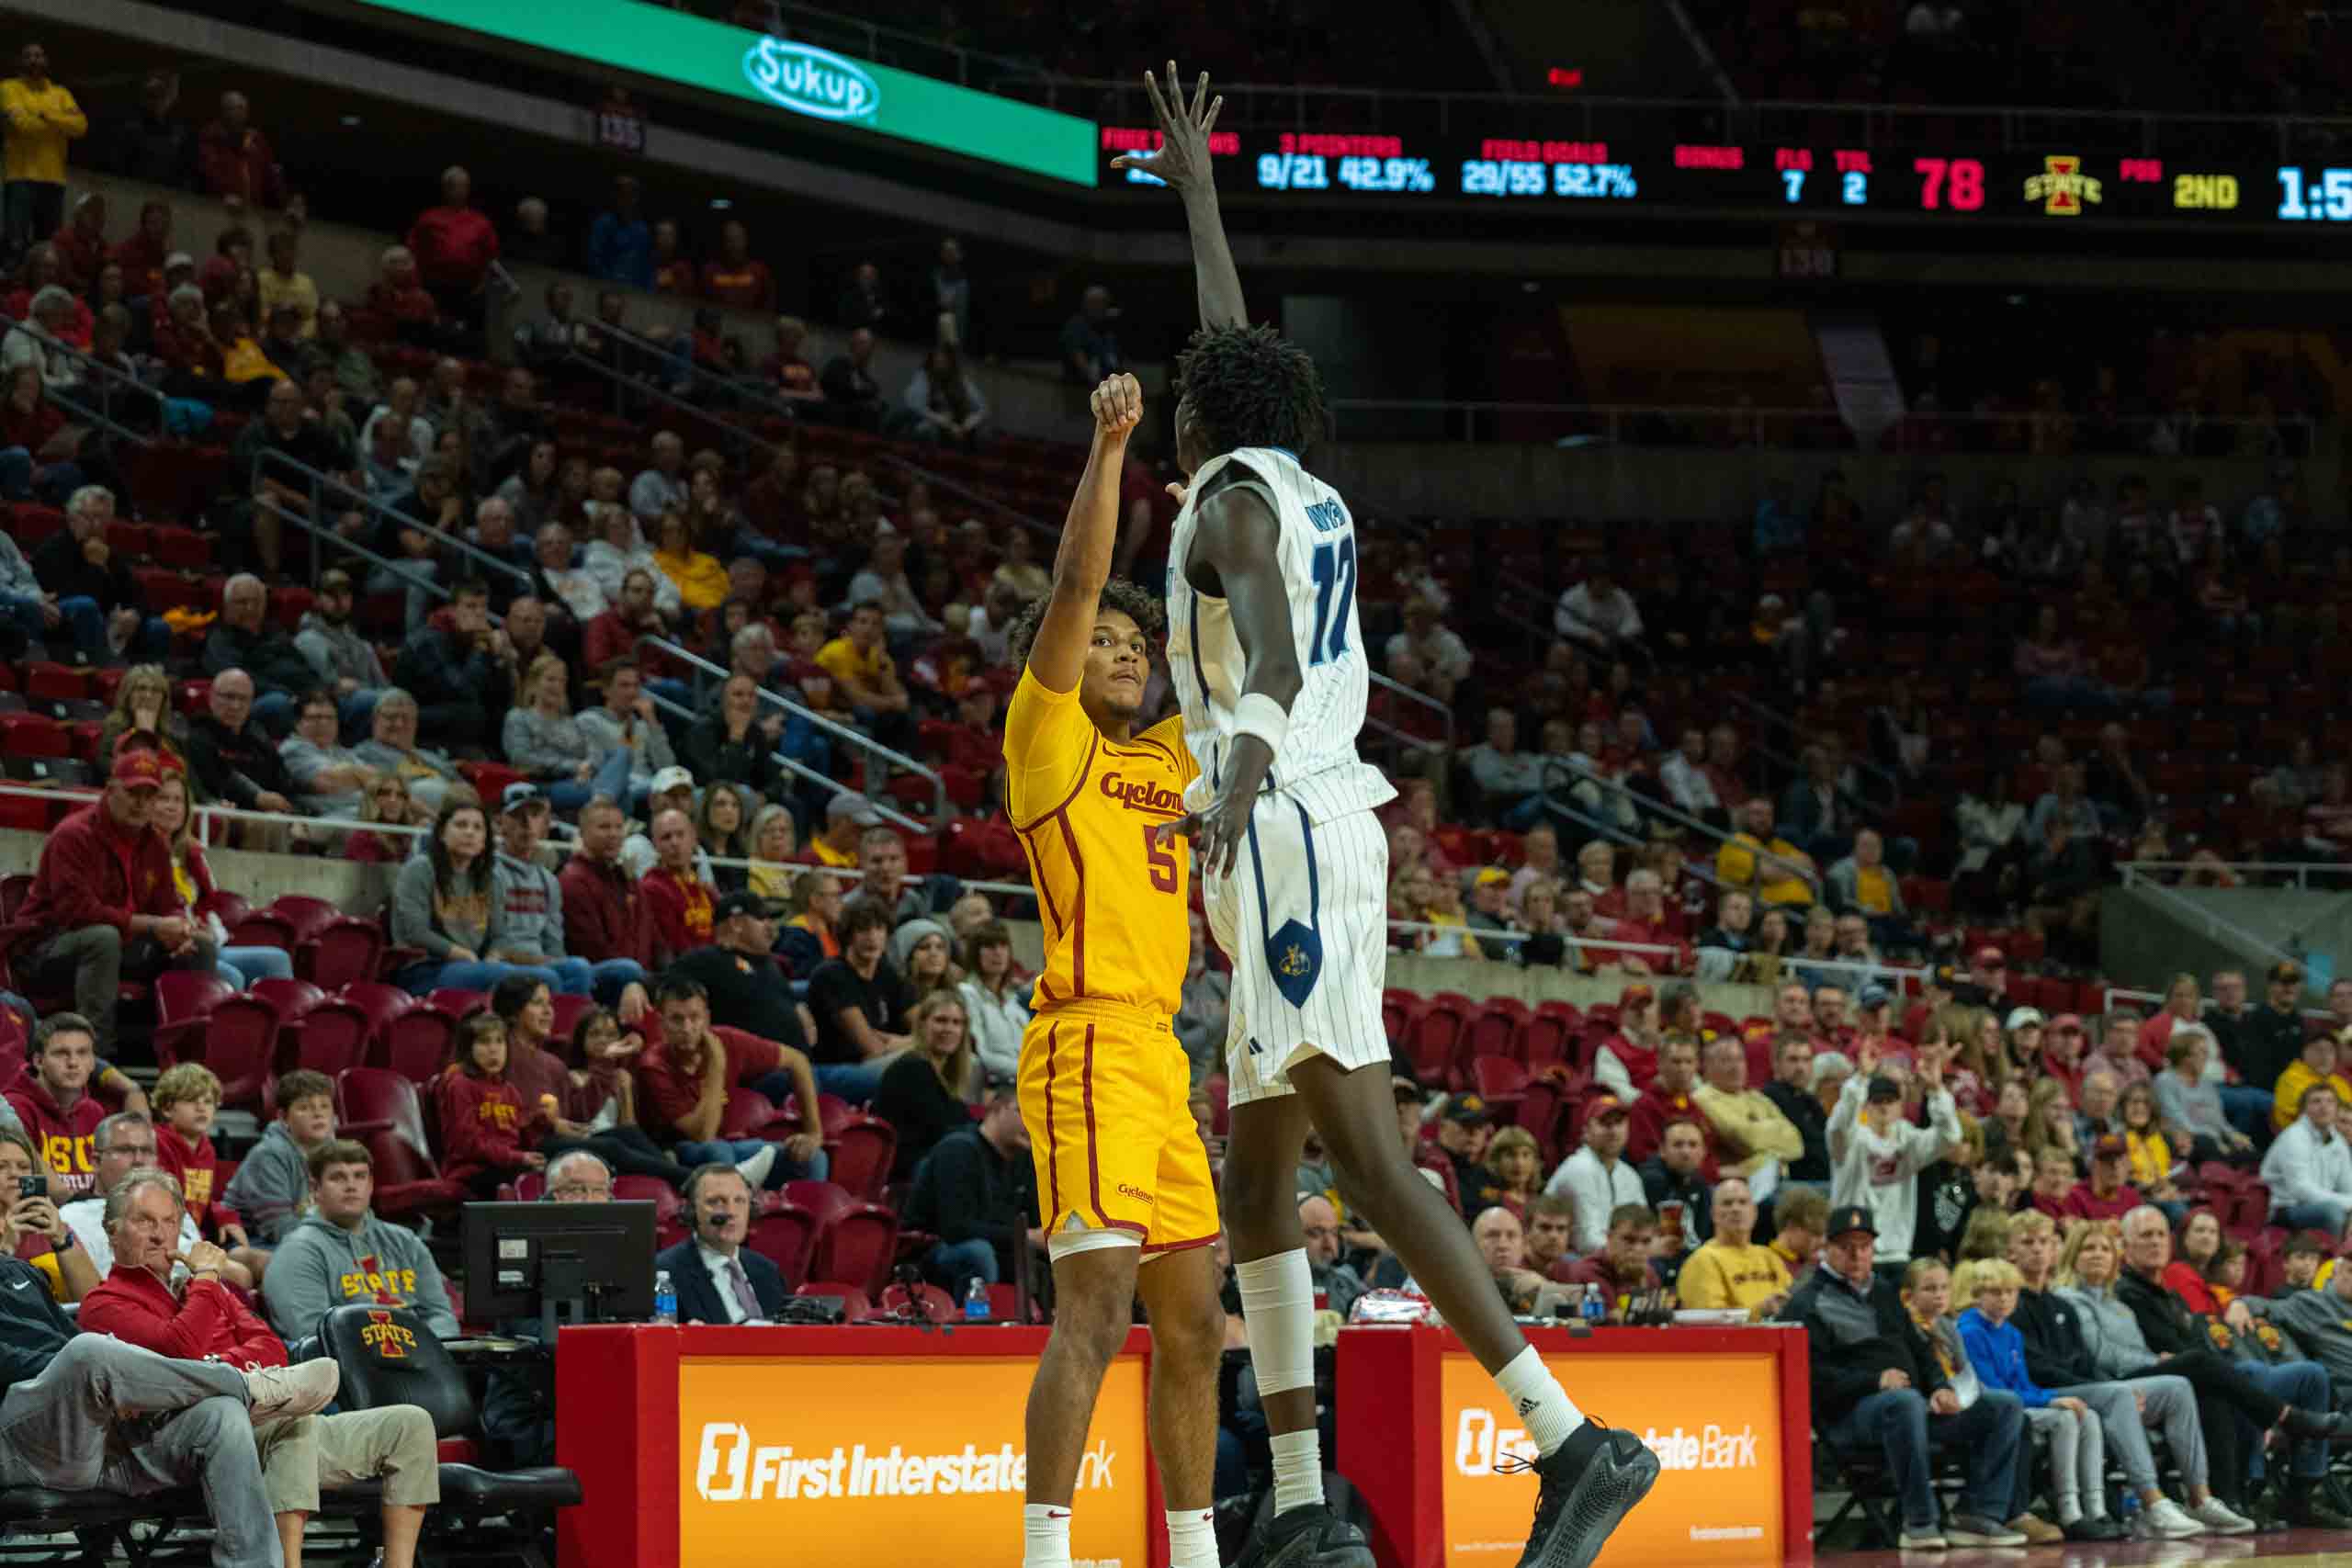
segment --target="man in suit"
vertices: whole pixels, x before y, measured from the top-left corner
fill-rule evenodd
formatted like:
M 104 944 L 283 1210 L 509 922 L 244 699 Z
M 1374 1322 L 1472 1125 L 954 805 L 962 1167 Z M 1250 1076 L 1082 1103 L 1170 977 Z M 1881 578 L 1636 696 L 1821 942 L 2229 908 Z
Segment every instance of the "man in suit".
M 656 1269 L 667 1270 L 676 1290 L 680 1322 L 727 1325 L 774 1319 L 786 1293 L 780 1271 L 771 1260 L 745 1249 L 752 1202 L 749 1181 L 731 1165 L 713 1164 L 696 1168 L 684 1187 L 685 1202 L 693 1217 L 694 1236 L 657 1255 Z

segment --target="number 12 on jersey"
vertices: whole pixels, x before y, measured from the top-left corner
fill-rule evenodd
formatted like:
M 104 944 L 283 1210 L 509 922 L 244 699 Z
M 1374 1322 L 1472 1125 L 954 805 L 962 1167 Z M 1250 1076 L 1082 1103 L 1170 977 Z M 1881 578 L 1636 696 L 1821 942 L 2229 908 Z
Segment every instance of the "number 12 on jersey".
M 1309 647 L 1310 668 L 1341 657 L 1347 652 L 1347 630 L 1356 581 L 1356 545 L 1352 536 L 1315 548 L 1312 568 L 1317 586 L 1316 623 Z

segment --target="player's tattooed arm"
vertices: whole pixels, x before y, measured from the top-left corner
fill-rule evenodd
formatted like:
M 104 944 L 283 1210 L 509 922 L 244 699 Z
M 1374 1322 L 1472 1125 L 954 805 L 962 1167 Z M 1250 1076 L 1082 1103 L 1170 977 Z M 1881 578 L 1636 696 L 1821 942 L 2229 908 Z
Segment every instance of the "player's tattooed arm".
M 1200 73 L 1189 106 L 1182 91 L 1174 61 L 1168 62 L 1165 87 L 1148 72 L 1143 80 L 1162 135 L 1162 147 L 1151 153 L 1122 154 L 1112 161 L 1114 169 L 1136 168 L 1157 177 L 1177 192 L 1184 205 L 1194 258 L 1202 325 L 1208 328 L 1245 325 L 1248 319 L 1241 288 L 1224 229 L 1213 175 L 1209 136 L 1223 103 L 1221 96 L 1210 99 L 1206 73 Z
M 1281 525 L 1264 501 L 1253 491 L 1230 489 L 1214 494 L 1198 508 L 1192 560 L 1208 569 L 1222 590 L 1246 663 L 1241 694 L 1268 696 L 1287 713 L 1303 683 L 1290 620 L 1288 598 L 1276 554 Z M 1222 788 L 1209 806 L 1158 830 L 1162 843 L 1176 836 L 1191 836 L 1203 874 L 1229 874 L 1250 825 L 1250 813 L 1274 760 L 1273 750 L 1261 736 L 1244 733 L 1235 739 Z
M 1050 595 L 1028 657 L 1028 666 L 1046 691 L 1063 693 L 1076 689 L 1081 679 L 1116 536 L 1120 481 L 1128 439 L 1142 416 L 1142 396 L 1136 378 L 1120 373 L 1105 379 L 1091 396 L 1094 432 L 1086 467 L 1069 508 L 1056 558 Z

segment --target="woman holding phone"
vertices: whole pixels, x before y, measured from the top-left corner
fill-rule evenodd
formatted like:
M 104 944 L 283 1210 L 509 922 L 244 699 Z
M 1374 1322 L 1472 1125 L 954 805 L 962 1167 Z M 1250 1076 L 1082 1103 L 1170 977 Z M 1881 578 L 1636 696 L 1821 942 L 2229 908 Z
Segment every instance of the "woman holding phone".
M 86 1251 L 78 1247 L 49 1192 L 51 1174 L 23 1133 L 0 1129 L 0 1250 L 28 1263 L 41 1274 L 52 1296 L 62 1303 L 77 1303 L 99 1283 L 99 1277 Z

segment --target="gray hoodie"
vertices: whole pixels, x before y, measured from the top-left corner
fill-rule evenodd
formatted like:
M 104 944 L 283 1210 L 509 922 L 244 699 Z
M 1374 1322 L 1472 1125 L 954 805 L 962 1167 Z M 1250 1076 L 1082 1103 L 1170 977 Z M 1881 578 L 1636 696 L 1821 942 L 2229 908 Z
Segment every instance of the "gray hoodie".
M 503 944 L 506 934 L 503 912 L 497 896 L 494 870 L 480 878 L 480 901 L 469 913 L 442 904 L 438 897 L 435 869 L 429 857 L 419 853 L 403 863 L 395 878 L 390 925 L 395 942 L 424 949 L 433 959 L 447 961 L 452 945 L 462 946 L 481 959 Z
M 492 875 L 492 897 L 503 916 L 502 951 L 536 953 L 545 959 L 566 958 L 561 893 L 556 875 L 542 864 L 520 861 L 502 851 L 494 852 Z
M 363 688 L 380 688 L 390 684 L 377 651 L 350 621 L 335 626 L 314 611 L 304 612 L 294 642 L 328 686 L 340 679 L 353 679 Z
M 300 1219 L 270 1260 L 266 1303 L 271 1325 L 288 1342 L 314 1333 L 328 1309 L 353 1302 L 413 1308 L 438 1338 L 455 1338 L 461 1331 L 439 1270 L 422 1238 L 406 1228 L 379 1219 L 370 1212 L 363 1216 L 357 1231 L 347 1231 L 313 1213 Z
M 240 1165 L 222 1195 L 223 1201 L 239 1213 L 254 1240 L 273 1246 L 280 1245 L 310 1201 L 311 1186 L 305 1152 L 288 1133 L 283 1121 L 268 1124 L 260 1142 Z
M 2333 1382 L 2340 1383 L 2352 1379 L 2352 1304 L 2331 1290 L 2307 1288 L 2275 1298 L 2242 1297 L 2255 1314 L 2286 1330 L 2299 1348 L 2327 1370 Z

